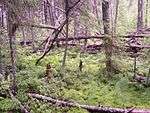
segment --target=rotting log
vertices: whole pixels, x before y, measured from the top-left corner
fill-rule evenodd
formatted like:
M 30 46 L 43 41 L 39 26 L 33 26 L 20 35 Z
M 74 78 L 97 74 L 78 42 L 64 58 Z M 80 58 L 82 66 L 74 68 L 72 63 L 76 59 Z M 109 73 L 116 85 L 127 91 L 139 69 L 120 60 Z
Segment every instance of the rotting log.
M 100 106 L 101 105 L 97 106 L 87 105 L 80 104 L 76 102 L 66 101 L 61 100 L 46 96 L 45 96 L 38 94 L 33 93 L 29 93 L 28 96 L 32 98 L 35 98 L 42 101 L 46 101 L 54 105 L 56 105 L 62 107 L 76 107 L 84 109 L 90 112 L 91 113 L 150 113 L 150 109 L 143 109 L 143 110 L 131 108 L 132 109 L 127 109 L 115 108 Z

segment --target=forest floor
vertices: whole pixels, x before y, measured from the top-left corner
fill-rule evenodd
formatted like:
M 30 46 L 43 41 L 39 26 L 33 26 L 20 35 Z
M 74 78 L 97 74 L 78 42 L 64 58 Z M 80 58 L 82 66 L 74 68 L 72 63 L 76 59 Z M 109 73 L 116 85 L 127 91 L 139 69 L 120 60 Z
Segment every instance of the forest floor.
M 61 113 L 65 111 L 68 113 L 87 113 L 87 111 L 82 110 L 78 108 L 69 108 L 63 109 L 55 108 L 51 106 L 45 102 L 41 102 L 34 99 L 30 99 L 27 95 L 28 92 L 35 92 L 43 95 L 47 95 L 53 97 L 61 99 L 66 99 L 70 101 L 72 100 L 83 104 L 108 106 L 120 108 L 128 108 L 132 107 L 141 108 L 150 108 L 150 87 L 145 87 L 141 84 L 137 83 L 132 83 L 131 81 L 133 74 L 133 59 L 129 57 L 125 56 L 115 56 L 113 59 L 115 63 L 114 67 L 116 70 L 116 74 L 112 75 L 111 79 L 107 78 L 105 74 L 105 57 L 103 53 L 94 54 L 90 54 L 86 53 L 79 54 L 77 49 L 72 49 L 68 51 L 67 61 L 64 75 L 60 76 L 59 71 L 60 70 L 63 53 L 63 50 L 60 49 L 54 50 L 37 66 L 34 65 L 39 55 L 29 53 L 24 49 L 19 50 L 17 68 L 18 66 L 17 77 L 17 86 L 18 88 L 17 99 L 26 105 L 28 105 L 32 113 L 55 113 Z M 0 98 L 0 111 L 7 111 L 13 109 L 17 109 L 18 107 L 11 99 L 7 98 Z M 138 61 L 138 66 L 139 72 L 146 76 L 148 73 L 148 61 L 140 59 Z M 53 75 L 49 82 L 45 76 L 46 64 L 51 64 Z M 4 84 L 0 90 L 4 92 L 8 87 L 9 82 L 4 80 Z M 81 73 L 78 66 L 81 59 L 83 62 L 83 69 Z

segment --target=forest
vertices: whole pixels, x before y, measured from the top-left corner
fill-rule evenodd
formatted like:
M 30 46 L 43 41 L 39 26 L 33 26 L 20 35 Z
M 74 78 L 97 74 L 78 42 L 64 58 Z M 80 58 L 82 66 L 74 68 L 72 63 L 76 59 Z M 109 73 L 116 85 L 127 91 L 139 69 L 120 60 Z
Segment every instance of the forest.
M 150 113 L 150 31 L 150 0 L 0 0 L 0 113 Z

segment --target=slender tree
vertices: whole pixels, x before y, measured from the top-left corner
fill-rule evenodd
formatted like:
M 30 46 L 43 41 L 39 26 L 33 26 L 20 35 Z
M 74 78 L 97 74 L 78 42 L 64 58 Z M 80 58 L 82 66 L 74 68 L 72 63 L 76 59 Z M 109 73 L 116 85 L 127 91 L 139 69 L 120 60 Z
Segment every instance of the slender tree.
M 4 27 L 4 5 L 0 5 L 0 27 Z
M 0 35 L 0 74 L 3 74 L 3 69 L 2 66 L 3 68 L 2 57 L 2 37 Z M 1 33 L 0 32 L 0 34 L 1 34 Z
M 108 76 L 110 77 L 112 73 L 112 38 L 110 36 L 111 33 L 110 28 L 110 22 L 109 7 L 110 9 L 109 5 L 109 1 L 107 0 L 103 0 L 102 6 L 103 18 L 104 30 L 104 34 L 109 36 L 106 36 L 104 40 L 105 50 L 106 64 L 106 71 Z
M 142 30 L 143 25 L 143 21 L 144 7 L 144 0 L 138 0 L 138 11 L 137 24 L 137 30 L 138 32 L 141 28 Z
M 50 22 L 52 26 L 55 26 L 56 16 L 56 11 L 55 4 L 55 0 L 51 0 L 51 2 L 49 4 L 49 12 L 50 18 Z
M 30 27 L 31 38 L 32 42 L 32 50 L 35 51 L 35 35 L 34 28 L 32 27 Z M 29 7 L 29 20 L 34 21 L 34 17 L 32 13 L 32 11 L 33 13 L 32 8 Z
M 80 17 L 79 12 L 75 11 L 74 12 L 74 37 L 78 37 L 79 36 L 80 24 Z
M 66 29 L 65 27 L 66 31 L 66 36 L 65 47 L 63 59 L 62 66 L 62 71 L 64 69 L 67 55 L 68 45 L 68 41 L 66 40 L 68 40 L 69 26 L 69 9 L 68 11 L 69 7 L 69 0 L 64 0 L 65 4 L 65 10 L 66 24 Z
M 48 5 L 46 0 L 44 0 L 44 16 L 45 24 L 49 23 L 48 22 Z
M 113 12 L 114 16 L 113 20 L 112 31 L 113 35 L 117 34 L 116 33 L 117 22 L 118 12 L 119 4 L 119 0 L 114 0 L 114 6 L 113 4 L 114 10 L 114 14 Z
M 104 33 L 103 29 L 102 18 L 102 1 L 101 0 L 97 0 L 97 16 L 98 24 L 100 27 L 99 33 L 100 32 L 102 35 Z
M 23 27 L 21 27 L 22 34 L 23 40 L 23 46 L 26 46 L 26 41 L 25 28 Z
M 1 30 L 3 29 L 0 29 L 0 73 L 3 74 L 2 61 L 2 31 Z M 3 26 L 3 17 L 2 14 L 3 16 L 3 11 L 2 7 L 4 6 L 0 5 L 0 28 L 4 27 Z
M 10 48 L 11 63 L 12 65 L 12 80 L 13 82 L 12 87 L 12 91 L 15 95 L 17 89 L 16 86 L 16 40 L 15 33 L 18 26 L 15 24 L 14 25 L 16 17 L 14 16 L 16 16 L 14 12 L 13 13 L 14 9 L 13 11 L 9 6 L 8 8 L 8 10 L 7 17 L 8 15 L 7 19 L 8 29 L 8 33 Z M 15 5 L 15 2 L 11 1 L 12 5 L 16 6 Z
M 149 4 L 149 0 L 146 0 L 146 10 L 145 14 L 146 12 L 145 17 L 145 26 L 147 29 L 148 25 L 148 10 Z

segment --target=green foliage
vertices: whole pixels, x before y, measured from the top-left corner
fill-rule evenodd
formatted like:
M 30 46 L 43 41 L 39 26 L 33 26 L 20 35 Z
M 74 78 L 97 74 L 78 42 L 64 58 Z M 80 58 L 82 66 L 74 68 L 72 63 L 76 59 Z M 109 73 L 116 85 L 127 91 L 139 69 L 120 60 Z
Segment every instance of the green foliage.
M 25 51 L 24 54 L 19 54 L 19 60 L 18 64 L 17 64 L 19 68 L 17 74 L 17 81 L 18 91 L 17 96 L 18 100 L 30 106 L 31 112 L 38 113 L 51 113 L 55 112 L 60 113 L 64 112 L 71 113 L 88 113 L 85 110 L 77 108 L 70 108 L 72 109 L 65 108 L 63 109 L 51 106 L 50 106 L 45 102 L 37 101 L 39 100 L 29 98 L 27 95 L 28 92 L 34 92 L 54 97 L 65 100 L 64 99 L 78 102 L 84 104 L 99 105 L 103 105 L 115 107 L 130 107 L 135 106 L 141 108 L 148 108 L 150 105 L 150 89 L 143 86 L 139 84 L 130 84 L 130 80 L 133 76 L 132 69 L 132 62 L 127 62 L 128 59 L 114 57 L 114 65 L 115 69 L 119 70 L 117 74 L 113 75 L 113 78 L 111 79 L 106 78 L 104 74 L 105 64 L 105 60 L 104 54 L 92 55 L 87 54 L 83 54 L 80 56 L 77 54 L 75 49 L 68 51 L 67 64 L 65 73 L 63 77 L 60 77 L 59 72 L 61 62 L 62 58 L 62 51 L 59 50 L 55 51 L 48 56 L 37 66 L 35 66 L 36 58 L 37 60 L 36 54 L 31 54 Z M 4 111 L 13 109 L 17 109 L 18 106 L 11 101 L 11 99 L 5 99 L 1 98 L 0 101 L 0 108 Z M 50 81 L 47 81 L 44 75 L 45 71 L 45 67 L 47 63 L 51 64 L 53 68 L 54 75 Z M 78 67 L 78 63 L 81 58 L 83 62 L 83 72 L 79 72 Z M 3 90 L 7 89 L 9 85 L 9 82 L 5 81 L 8 85 L 2 86 Z
M 5 98 L 7 99 L 1 98 L 0 99 L 0 110 L 4 111 L 11 110 L 17 107 L 17 103 L 14 103 L 11 99 Z

